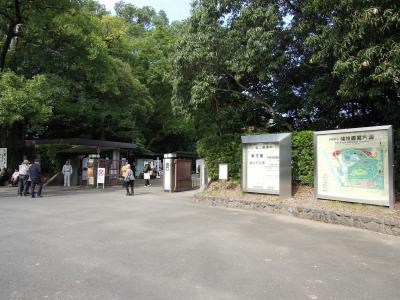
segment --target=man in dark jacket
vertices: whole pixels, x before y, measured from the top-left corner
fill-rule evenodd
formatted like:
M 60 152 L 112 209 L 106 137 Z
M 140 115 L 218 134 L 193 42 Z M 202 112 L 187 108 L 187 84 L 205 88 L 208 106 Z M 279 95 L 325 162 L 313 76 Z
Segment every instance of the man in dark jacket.
M 35 162 L 29 168 L 29 175 L 31 179 L 31 197 L 34 198 L 35 196 L 35 191 L 36 185 L 38 185 L 38 189 L 37 194 L 38 197 L 42 197 L 41 194 L 42 190 L 41 173 L 41 169 L 40 164 L 38 159 L 35 159 Z

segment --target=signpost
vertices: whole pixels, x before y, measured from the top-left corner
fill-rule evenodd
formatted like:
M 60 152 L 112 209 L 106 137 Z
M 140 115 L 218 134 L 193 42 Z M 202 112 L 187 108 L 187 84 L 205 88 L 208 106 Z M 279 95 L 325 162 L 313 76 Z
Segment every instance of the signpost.
M 7 168 L 7 148 L 0 148 L 0 169 L 4 168 L 3 167 Z
M 374 127 L 369 127 L 350 129 L 315 132 L 314 137 L 315 169 L 315 182 L 316 198 L 380 205 L 393 207 L 394 203 L 393 148 L 393 140 L 392 126 L 378 126 Z
M 105 180 L 105 173 L 106 169 L 104 168 L 98 168 L 97 171 L 97 187 L 98 189 L 99 184 L 103 184 L 103 188 L 104 190 Z
M 268 134 L 248 136 L 242 136 L 242 191 L 249 192 L 280 195 L 283 199 L 291 197 L 292 193 L 291 162 L 291 133 L 283 133 L 281 134 Z
M 228 179 L 228 165 L 226 164 L 219 164 L 219 180 L 222 180 L 227 181 Z

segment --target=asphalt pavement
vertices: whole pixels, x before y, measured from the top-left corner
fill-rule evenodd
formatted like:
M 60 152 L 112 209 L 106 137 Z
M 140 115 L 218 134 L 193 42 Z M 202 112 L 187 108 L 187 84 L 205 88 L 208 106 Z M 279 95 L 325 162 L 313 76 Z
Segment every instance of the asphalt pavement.
M 17 197 L 11 189 L 0 189 L 0 299 L 119 299 L 356 299 L 400 299 L 400 238 L 362 230 L 298 219 L 292 217 L 205 206 L 191 202 L 194 191 L 172 194 L 163 192 L 157 181 L 151 188 L 137 187 L 133 197 L 126 196 L 121 188 L 100 190 L 47 188 L 42 198 Z

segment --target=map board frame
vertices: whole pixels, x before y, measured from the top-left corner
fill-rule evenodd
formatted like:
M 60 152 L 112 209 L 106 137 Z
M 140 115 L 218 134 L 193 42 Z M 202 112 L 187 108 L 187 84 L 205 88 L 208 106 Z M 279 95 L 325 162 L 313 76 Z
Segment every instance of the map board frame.
M 314 177 L 315 199 L 319 199 L 334 200 L 348 202 L 368 204 L 383 206 L 387 206 L 393 209 L 395 200 L 394 195 L 394 160 L 393 129 L 391 125 L 386 126 L 381 126 L 365 127 L 346 129 L 322 131 L 314 132 Z M 385 131 L 385 135 L 387 135 L 387 156 L 388 156 L 386 165 L 384 165 L 384 169 L 387 169 L 388 174 L 387 179 L 389 185 L 387 189 L 388 193 L 388 197 L 385 201 L 381 201 L 351 197 L 343 196 L 343 191 L 339 191 L 341 196 L 335 196 L 320 194 L 319 191 L 319 180 L 318 155 L 322 155 L 321 154 L 318 148 L 318 137 L 323 135 L 352 134 L 356 134 L 361 135 L 362 133 L 369 134 L 375 131 Z
M 291 156 L 292 152 L 291 145 L 291 133 L 281 133 L 277 134 L 267 134 L 247 136 L 241 136 L 242 144 L 242 177 L 241 179 L 242 187 L 243 192 L 279 195 L 280 199 L 288 199 L 292 197 L 292 177 Z M 277 144 L 279 148 L 279 190 L 252 188 L 248 188 L 248 177 L 249 173 L 248 166 L 248 150 L 250 146 L 257 144 L 272 144 Z

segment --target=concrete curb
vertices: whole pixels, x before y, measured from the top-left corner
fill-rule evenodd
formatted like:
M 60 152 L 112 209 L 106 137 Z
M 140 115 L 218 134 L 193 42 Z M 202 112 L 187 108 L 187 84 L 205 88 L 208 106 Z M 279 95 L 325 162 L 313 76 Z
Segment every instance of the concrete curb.
M 390 217 L 384 218 L 376 218 L 364 215 L 358 215 L 351 212 L 334 211 L 330 210 L 324 210 L 316 208 L 311 208 L 294 205 L 287 205 L 270 201 L 255 201 L 217 196 L 206 196 L 198 193 L 194 195 L 194 202 L 201 203 L 208 205 L 259 211 L 264 212 L 278 214 L 290 215 L 299 218 L 352 227 L 364 229 L 377 232 L 396 236 L 400 236 L 400 221 Z

